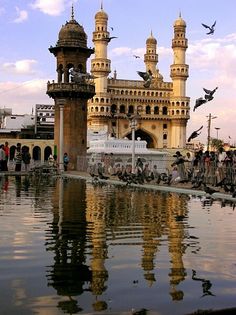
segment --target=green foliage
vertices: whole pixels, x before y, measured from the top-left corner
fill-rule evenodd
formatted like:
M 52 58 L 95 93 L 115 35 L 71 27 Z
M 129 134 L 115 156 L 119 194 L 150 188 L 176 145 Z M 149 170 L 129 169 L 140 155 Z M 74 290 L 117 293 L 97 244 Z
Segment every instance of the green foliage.
M 225 146 L 224 145 L 224 144 L 223 140 L 222 140 L 215 138 L 211 138 L 211 146 L 217 150 L 221 147 Z

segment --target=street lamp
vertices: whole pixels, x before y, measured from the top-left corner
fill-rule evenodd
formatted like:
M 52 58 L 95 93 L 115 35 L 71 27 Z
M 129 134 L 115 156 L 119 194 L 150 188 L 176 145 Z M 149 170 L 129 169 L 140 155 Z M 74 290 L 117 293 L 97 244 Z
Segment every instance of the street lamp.
M 207 151 L 209 151 L 210 141 L 210 135 L 211 125 L 211 121 L 212 119 L 216 119 L 218 117 L 216 116 L 212 116 L 210 112 L 209 116 L 205 116 L 208 118 L 208 129 L 207 144 Z
M 128 118 L 130 122 L 130 126 L 132 135 L 132 173 L 135 173 L 135 131 L 137 124 L 137 119 L 141 118 L 140 117 L 140 116 L 141 115 L 137 114 L 132 116 L 127 116 L 127 118 Z
M 218 131 L 221 129 L 219 127 L 215 127 L 217 134 L 217 141 L 218 139 Z

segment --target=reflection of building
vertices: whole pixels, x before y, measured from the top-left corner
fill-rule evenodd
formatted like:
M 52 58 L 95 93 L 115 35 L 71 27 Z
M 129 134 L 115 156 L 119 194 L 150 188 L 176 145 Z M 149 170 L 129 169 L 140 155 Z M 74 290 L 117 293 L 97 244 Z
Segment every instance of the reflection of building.
M 108 31 L 108 16 L 102 9 L 95 16 L 95 29 L 93 33 L 93 40 L 95 48 L 95 55 L 91 62 L 91 72 L 95 77 L 95 83 L 96 95 L 88 102 L 88 128 L 90 134 L 97 133 L 115 135 L 118 138 L 131 137 L 131 132 L 127 118 L 127 114 L 135 114 L 139 113 L 141 115 L 135 136 L 147 141 L 148 147 L 159 148 L 184 148 L 186 140 L 186 126 L 189 118 L 190 100 L 186 95 L 186 81 L 188 77 L 188 66 L 185 61 L 185 54 L 188 44 L 185 36 L 186 22 L 180 17 L 174 22 L 174 37 L 172 41 L 173 57 L 173 63 L 170 67 L 170 72 L 171 82 L 165 82 L 157 67 L 158 60 L 157 47 L 157 42 L 152 33 L 146 40 L 146 52 L 144 56 L 144 64 L 146 71 L 151 70 L 153 77 L 152 82 L 149 88 L 143 87 L 143 81 L 137 80 L 125 80 L 119 79 L 115 70 L 113 77 L 107 78 L 111 71 L 111 61 L 107 55 L 107 49 L 109 42 L 110 33 Z

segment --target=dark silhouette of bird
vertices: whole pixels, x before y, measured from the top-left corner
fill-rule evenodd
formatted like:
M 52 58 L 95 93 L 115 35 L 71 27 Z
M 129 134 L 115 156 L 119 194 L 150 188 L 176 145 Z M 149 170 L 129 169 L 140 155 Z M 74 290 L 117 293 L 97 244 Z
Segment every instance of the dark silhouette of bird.
M 141 57 L 137 55 L 133 55 L 133 57 L 137 58 L 136 59 Z
M 112 27 L 110 27 L 113 32 L 114 28 Z
M 206 193 L 207 194 L 211 195 L 215 193 L 218 193 L 219 191 L 207 186 L 204 182 L 203 184 L 204 190 Z
M 214 94 L 218 88 L 219 87 L 214 88 L 216 89 L 210 90 L 203 88 L 203 89 L 206 94 L 205 93 L 205 98 L 207 101 L 211 101 L 214 97 L 213 96 Z
M 193 132 L 192 133 L 188 139 L 188 143 L 189 142 L 193 139 L 197 137 L 199 135 L 200 135 L 201 132 L 198 132 L 203 128 L 203 124 L 200 128 Z
M 207 102 L 207 100 L 202 98 L 201 96 L 200 98 L 196 99 L 195 105 L 193 109 L 193 111 L 196 111 L 194 110 L 203 104 Z
M 112 36 L 110 37 L 104 37 L 104 41 L 105 39 L 108 43 L 109 42 L 113 39 L 117 38 L 119 37 Z
M 209 32 L 205 34 L 210 35 L 210 34 L 213 35 L 215 30 L 216 21 L 215 21 L 212 26 L 208 26 L 208 25 L 202 23 L 202 26 L 210 30 L 209 31 Z
M 146 72 L 137 71 L 138 75 L 143 78 L 144 82 L 145 80 L 144 87 L 146 88 L 150 87 L 150 85 L 152 81 L 152 74 L 151 70 L 149 70 Z

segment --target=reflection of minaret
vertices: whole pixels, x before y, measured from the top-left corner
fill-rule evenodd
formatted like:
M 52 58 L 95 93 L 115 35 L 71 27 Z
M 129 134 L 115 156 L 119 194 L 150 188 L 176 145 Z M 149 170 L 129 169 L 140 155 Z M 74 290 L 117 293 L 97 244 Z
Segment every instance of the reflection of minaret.
M 58 306 L 64 310 L 67 308 L 70 309 L 79 310 L 76 300 L 72 299 L 73 296 L 80 295 L 89 288 L 85 287 L 86 282 L 90 282 L 92 275 L 91 271 L 85 263 L 86 233 L 86 221 L 84 209 L 86 208 L 85 201 L 85 183 L 76 181 L 71 185 L 62 184 L 59 180 L 57 183 L 55 200 L 60 203 L 54 205 L 53 220 L 52 225 L 49 227 L 46 238 L 47 239 L 46 246 L 47 250 L 52 252 L 54 256 L 54 260 L 51 266 L 48 267 L 47 273 L 48 285 L 53 287 L 57 292 L 58 295 L 69 297 L 69 300 L 61 301 Z
M 86 214 L 88 222 L 92 222 L 92 233 L 91 237 L 92 247 L 91 267 L 92 273 L 91 290 L 94 296 L 96 294 L 96 301 L 93 306 L 95 310 L 100 310 L 106 308 L 106 302 L 99 300 L 99 296 L 101 296 L 106 289 L 105 281 L 106 282 L 108 277 L 108 273 L 105 267 L 105 261 L 107 257 L 106 231 L 106 225 L 105 221 L 106 209 L 104 206 L 104 203 L 100 204 L 93 193 L 88 190 L 87 191 L 87 199 L 88 206 Z
M 171 290 L 170 294 L 171 294 L 173 300 L 182 300 L 184 294 L 181 290 L 177 290 L 176 287 L 179 283 L 185 279 L 186 274 L 183 261 L 183 255 L 185 251 L 185 247 L 184 243 L 185 235 L 184 229 L 183 222 L 176 219 L 176 217 L 185 217 L 187 208 L 185 199 L 178 196 L 173 195 L 167 200 L 168 205 L 168 209 L 170 209 L 168 227 L 169 225 L 169 233 L 168 237 L 169 241 L 169 246 L 170 260 L 172 265 L 171 270 L 169 274 L 170 278 Z

